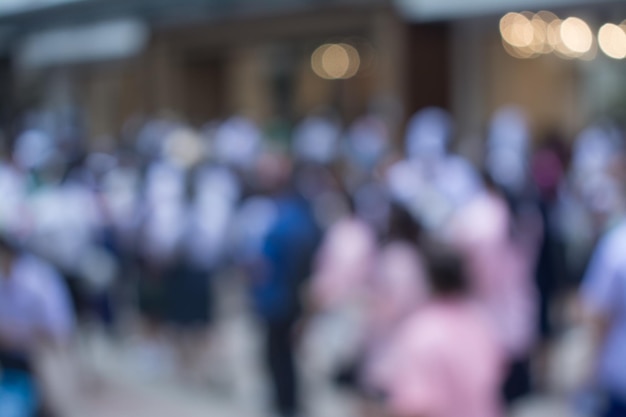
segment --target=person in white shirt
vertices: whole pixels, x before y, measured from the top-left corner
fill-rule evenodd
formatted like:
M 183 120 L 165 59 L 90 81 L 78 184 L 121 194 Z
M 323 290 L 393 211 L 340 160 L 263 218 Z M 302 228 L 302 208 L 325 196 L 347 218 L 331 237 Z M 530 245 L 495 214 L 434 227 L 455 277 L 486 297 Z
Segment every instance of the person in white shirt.
M 27 356 L 40 347 L 42 343 L 58 345 L 68 342 L 74 328 L 74 316 L 68 291 L 61 277 L 54 268 L 34 255 L 20 252 L 7 238 L 0 238 L 0 351 L 17 351 Z
M 60 348 L 68 343 L 74 330 L 75 321 L 68 291 L 58 273 L 50 266 L 42 260 L 33 255 L 21 252 L 11 241 L 5 238 L 0 239 L 0 416 L 34 416 L 40 407 L 41 395 L 39 391 L 33 362 L 36 357 L 45 350 Z

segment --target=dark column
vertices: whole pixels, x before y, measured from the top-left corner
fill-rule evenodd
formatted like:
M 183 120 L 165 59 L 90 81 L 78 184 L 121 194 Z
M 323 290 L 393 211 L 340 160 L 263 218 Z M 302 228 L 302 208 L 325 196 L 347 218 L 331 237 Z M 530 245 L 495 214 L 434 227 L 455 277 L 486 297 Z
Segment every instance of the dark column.
M 406 102 L 407 118 L 418 110 L 424 107 L 433 105 L 449 109 L 450 105 L 451 61 L 450 57 L 449 26 L 444 23 L 434 23 L 432 24 L 417 24 L 409 26 L 407 33 L 409 38 L 407 49 L 407 89 Z

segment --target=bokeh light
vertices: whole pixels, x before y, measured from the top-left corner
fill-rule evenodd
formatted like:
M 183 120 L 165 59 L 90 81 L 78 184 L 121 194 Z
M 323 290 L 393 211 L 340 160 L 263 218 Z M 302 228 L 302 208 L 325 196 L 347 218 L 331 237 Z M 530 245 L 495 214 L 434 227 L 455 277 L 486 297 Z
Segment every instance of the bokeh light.
M 561 58 L 566 59 L 570 59 L 574 58 L 579 54 L 573 54 L 572 52 L 564 43 L 561 36 L 561 28 L 563 21 L 559 19 L 556 19 L 549 23 L 547 30 L 547 39 L 555 54 Z
M 329 78 L 328 74 L 325 71 L 322 65 L 322 58 L 325 52 L 332 44 L 325 44 L 320 46 L 312 53 L 311 58 L 311 68 L 316 74 L 322 78 L 327 79 Z
M 561 21 L 554 13 L 544 10 L 536 13 L 526 12 L 510 12 L 502 17 L 499 25 L 505 51 L 512 56 L 520 59 L 532 58 L 553 53 L 563 59 L 571 59 L 592 60 L 597 56 L 598 44 L 594 40 L 594 34 L 587 23 L 581 19 L 574 16 Z M 626 25 L 622 22 L 622 32 L 626 35 Z M 614 28 L 612 28 L 613 37 L 622 35 L 616 33 Z M 608 42 L 618 43 L 620 40 Z M 619 46 L 614 46 L 614 48 L 619 50 Z M 614 51 L 618 56 L 620 51 Z
M 532 23 L 527 17 L 520 13 L 511 12 L 505 15 L 500 21 L 500 29 L 503 39 L 509 44 L 515 47 L 521 48 L 528 47 L 532 44 L 534 36 L 534 31 Z
M 532 18 L 531 22 L 533 29 L 533 40 L 530 47 L 534 52 L 543 54 L 550 53 L 553 49 L 548 41 L 548 23 L 544 20 L 538 15 L 536 15 Z
M 345 79 L 353 77 L 358 71 L 360 67 L 360 57 L 358 51 L 351 45 L 344 43 L 326 44 L 322 45 L 315 50 L 311 57 L 311 67 L 316 74 L 322 78 L 331 80 L 336 79 Z
M 351 45 L 344 43 L 339 45 L 345 50 L 347 54 L 349 59 L 349 63 L 348 68 L 346 72 L 342 78 L 350 78 L 356 75 L 360 68 L 361 62 L 360 55 L 357 49 Z
M 560 29 L 560 34 L 563 44 L 571 51 L 573 56 L 581 56 L 590 51 L 593 43 L 593 34 L 586 22 L 579 18 L 573 17 L 569 17 L 562 22 Z
M 626 58 L 626 32 L 623 27 L 611 23 L 607 23 L 601 27 L 598 33 L 598 42 L 601 50 L 608 56 L 614 59 L 621 59 Z
M 322 56 L 322 67 L 329 78 L 338 79 L 343 77 L 347 73 L 349 66 L 349 56 L 346 50 L 341 45 L 337 44 L 338 45 L 332 45 L 327 48 Z

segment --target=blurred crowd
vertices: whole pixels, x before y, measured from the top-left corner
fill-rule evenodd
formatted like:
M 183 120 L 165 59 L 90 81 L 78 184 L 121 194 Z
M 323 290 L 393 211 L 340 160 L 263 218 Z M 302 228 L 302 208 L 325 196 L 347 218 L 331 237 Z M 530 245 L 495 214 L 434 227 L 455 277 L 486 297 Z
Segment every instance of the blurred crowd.
M 534 138 L 522 110 L 507 106 L 493 115 L 476 161 L 454 151 L 460 145 L 451 115 L 439 108 L 424 108 L 409 120 L 403 140 L 395 141 L 385 118 L 371 113 L 344 127 L 336 116 L 325 111 L 308 117 L 294 128 L 288 141 L 273 140 L 252 121 L 239 115 L 195 129 L 169 118 L 155 118 L 130 125 L 117 145 L 106 151 L 92 151 L 52 135 L 34 124 L 4 143 L 0 173 L 0 416 L 32 416 L 47 412 L 37 381 L 33 360 L 42 349 L 67 349 L 84 326 L 97 323 L 115 336 L 130 318 L 137 321 L 145 340 L 168 339 L 177 346 L 190 369 L 199 358 L 193 352 L 207 342 L 215 322 L 219 280 L 243 276 L 251 309 L 263 334 L 263 358 L 277 416 L 292 417 L 302 413 L 298 342 L 318 318 L 354 316 L 355 349 L 342 356 L 329 376 L 337 387 L 354 392 L 363 415 L 406 417 L 503 417 L 513 403 L 547 387 L 548 361 L 554 338 L 575 322 L 588 329 L 595 343 L 588 373 L 570 393 L 573 404 L 591 415 L 626 416 L 626 266 L 622 259 L 626 229 L 622 221 L 624 206 L 624 132 L 610 122 L 591 126 L 574 138 Z

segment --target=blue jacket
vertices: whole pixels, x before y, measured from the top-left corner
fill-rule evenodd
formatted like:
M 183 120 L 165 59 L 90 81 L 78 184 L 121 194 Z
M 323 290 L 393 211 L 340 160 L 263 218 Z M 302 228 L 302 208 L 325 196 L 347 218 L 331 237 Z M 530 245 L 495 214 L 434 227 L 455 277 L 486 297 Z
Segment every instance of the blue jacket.
M 305 199 L 293 192 L 278 199 L 277 203 L 278 215 L 263 242 L 262 253 L 265 267 L 259 272 L 254 282 L 253 289 L 254 304 L 258 314 L 264 319 L 279 321 L 297 317 L 300 311 L 300 300 L 299 294 L 301 285 L 311 274 L 313 258 L 317 249 L 320 238 L 320 232 L 309 204 Z

